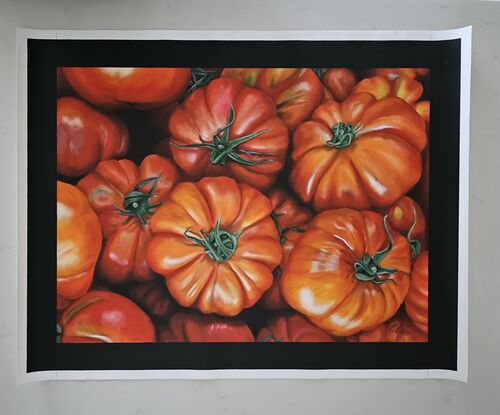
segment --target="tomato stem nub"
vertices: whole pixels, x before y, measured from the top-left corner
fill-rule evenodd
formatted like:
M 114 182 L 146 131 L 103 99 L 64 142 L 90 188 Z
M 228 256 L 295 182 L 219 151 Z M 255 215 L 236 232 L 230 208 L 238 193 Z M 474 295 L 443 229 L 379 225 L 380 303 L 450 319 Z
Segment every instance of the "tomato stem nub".
M 355 274 L 355 278 L 361 281 L 372 282 L 376 284 L 382 284 L 388 281 L 394 282 L 394 279 L 388 277 L 381 279 L 380 276 L 385 275 L 391 275 L 396 273 L 398 269 L 392 268 L 387 268 L 380 265 L 381 262 L 393 248 L 394 244 L 394 240 L 388 229 L 386 221 L 387 221 L 387 214 L 383 219 L 384 228 L 389 240 L 388 246 L 383 250 L 376 253 L 372 256 L 366 254 L 359 260 L 354 263 Z
M 341 122 L 334 124 L 331 128 L 333 134 L 332 138 L 325 143 L 329 146 L 337 149 L 341 149 L 349 147 L 352 143 L 356 137 L 357 132 L 361 129 L 361 124 L 358 123 L 354 126 L 348 123 Z
M 213 136 L 213 141 L 195 144 L 180 145 L 173 142 L 174 146 L 179 149 L 186 148 L 205 148 L 211 150 L 210 157 L 210 162 L 215 165 L 219 165 L 224 166 L 228 161 L 232 161 L 242 165 L 251 166 L 259 165 L 273 162 L 272 159 L 255 160 L 243 157 L 241 155 L 253 157 L 269 157 L 274 155 L 269 153 L 240 149 L 239 146 L 255 138 L 270 130 L 265 129 L 249 134 L 240 137 L 229 139 L 230 129 L 235 120 L 235 114 L 233 106 L 231 104 L 228 114 L 225 126 L 217 129 Z
M 272 211 L 270 216 L 274 223 L 279 233 L 280 240 L 280 244 L 284 244 L 288 239 L 286 235 L 287 232 L 292 231 L 299 233 L 303 233 L 306 231 L 305 230 L 299 227 L 294 226 L 286 227 L 282 228 L 280 223 L 278 217 L 283 215 L 273 211 Z
M 160 177 L 156 176 L 143 180 L 135 185 L 134 189 L 125 196 L 123 203 L 124 209 L 121 209 L 113 205 L 113 206 L 117 212 L 125 216 L 138 217 L 142 225 L 144 225 L 148 223 L 146 216 L 152 216 L 154 212 L 153 209 L 158 208 L 162 203 L 151 204 L 151 199 L 154 195 Z M 146 192 L 140 189 L 145 186 L 152 183 L 150 190 Z
M 238 241 L 241 231 L 234 234 L 220 229 L 221 222 L 221 218 L 218 217 L 214 228 L 207 233 L 201 229 L 199 235 L 195 234 L 189 227 L 184 233 L 184 236 L 190 241 L 202 246 L 209 257 L 219 263 L 223 262 L 231 258 L 237 249 Z
M 261 341 L 262 342 L 272 342 L 270 341 L 277 342 L 284 342 L 281 339 L 271 334 L 266 335 Z
M 188 85 L 188 87 L 181 99 L 182 100 L 186 98 L 190 93 L 199 88 L 207 84 L 212 80 L 217 77 L 217 70 L 212 70 L 201 68 L 193 68 L 191 72 L 191 79 Z

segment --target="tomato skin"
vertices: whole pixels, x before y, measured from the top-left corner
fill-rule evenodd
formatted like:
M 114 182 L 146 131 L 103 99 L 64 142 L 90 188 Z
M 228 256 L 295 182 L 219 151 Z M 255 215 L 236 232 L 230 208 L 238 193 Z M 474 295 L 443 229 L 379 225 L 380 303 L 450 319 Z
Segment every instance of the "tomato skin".
M 257 89 L 248 87 L 238 79 L 220 78 L 212 81 L 206 86 L 196 90 L 187 97 L 171 116 L 169 126 L 172 135 L 170 146 L 173 157 L 178 166 L 193 179 L 209 176 L 228 176 L 262 190 L 266 190 L 273 184 L 284 165 L 288 142 L 288 132 L 286 127 L 276 115 L 276 107 L 269 97 Z M 215 152 L 207 148 L 195 147 L 201 144 L 213 144 L 215 131 L 226 126 L 231 106 L 234 110 L 235 121 L 229 128 L 229 144 L 233 139 L 259 132 L 264 132 L 256 137 L 238 146 L 238 150 L 256 152 L 264 155 L 237 154 L 251 163 L 263 163 L 249 166 L 229 159 L 225 162 L 212 163 L 209 157 Z
M 428 68 L 376 68 L 371 72 L 376 76 L 380 76 L 384 77 L 389 80 L 394 80 L 401 77 L 405 77 L 413 79 L 418 78 L 424 77 L 428 75 L 430 71 Z
M 423 93 L 423 85 L 418 81 L 409 77 L 400 77 L 390 80 L 381 76 L 375 76 L 373 77 L 365 78 L 355 85 L 352 90 L 352 93 L 359 93 L 363 92 L 370 93 L 378 100 L 392 96 L 401 98 L 402 99 L 411 105 L 415 104 L 422 95 Z
M 416 327 L 424 333 L 428 334 L 428 251 L 423 251 L 417 258 L 412 268 L 411 279 L 409 290 L 405 300 L 405 308 L 408 316 Z
M 96 290 L 88 293 L 83 297 L 76 301 L 64 311 L 60 321 L 62 332 L 62 343 L 147 343 L 156 341 L 155 329 L 149 317 L 134 303 L 121 295 L 108 291 L 100 291 Z
M 254 305 L 271 285 L 273 280 L 272 272 L 281 261 L 282 253 L 278 232 L 270 216 L 272 208 L 269 198 L 253 188 L 227 177 L 209 178 L 193 183 L 180 183 L 171 191 L 166 200 L 151 219 L 151 228 L 153 235 L 147 247 L 147 261 L 154 271 L 164 276 L 169 290 L 178 303 L 185 307 L 197 308 L 204 313 L 215 313 L 226 316 L 233 316 Z M 200 243 L 196 243 L 188 237 L 202 239 L 202 230 L 205 236 L 218 234 L 219 230 L 223 231 L 221 238 L 231 235 L 236 238 L 236 242 L 231 244 L 230 253 L 220 253 L 222 260 L 217 262 Z M 220 224 L 217 229 L 217 222 L 220 217 Z
M 346 68 L 330 68 L 322 75 L 322 80 L 330 94 L 330 99 L 340 102 L 346 99 L 351 93 L 352 89 L 356 83 L 356 77 L 354 73 L 350 69 Z
M 341 103 L 330 101 L 324 102 L 314 111 L 311 120 L 300 125 L 293 135 L 292 168 L 289 179 L 292 187 L 303 201 L 311 204 L 316 211 L 342 207 L 349 207 L 362 210 L 374 207 L 385 207 L 394 203 L 410 190 L 419 180 L 421 173 L 421 153 L 427 142 L 425 123 L 412 107 L 399 98 L 391 97 L 377 101 L 370 93 L 353 94 Z M 341 147 L 333 141 L 338 137 L 334 130 L 343 125 L 355 131 L 354 138 L 350 144 Z
M 64 73 L 68 81 L 83 99 L 103 108 L 123 108 L 146 109 L 169 104 L 181 97 L 188 85 L 191 75 L 191 69 L 187 68 L 115 68 L 93 67 L 65 67 Z
M 107 115 L 93 108 L 80 99 L 71 97 L 58 98 L 57 105 L 57 172 L 68 177 L 77 177 L 89 173 L 100 161 L 125 156 L 129 145 L 129 136 L 126 126 L 121 120 Z
M 310 220 L 312 216 L 311 212 L 306 208 L 301 206 L 286 192 L 279 188 L 275 188 L 266 194 L 271 202 L 276 221 L 278 221 L 282 236 L 281 244 L 283 251 L 283 258 L 280 264 L 274 271 L 274 277 L 272 287 L 264 293 L 259 303 L 261 307 L 267 310 L 279 310 L 289 307 L 282 295 L 279 286 L 279 278 L 287 263 L 288 257 L 296 242 L 303 233 L 288 228 L 293 227 L 298 228 L 304 231 L 307 229 L 307 224 Z
M 278 115 L 284 122 L 291 132 L 302 122 L 308 118 L 321 101 L 323 96 L 323 86 L 312 70 L 308 68 L 225 68 L 220 77 L 234 78 L 245 82 L 248 86 L 257 88 L 272 97 L 278 109 Z
M 274 316 L 260 331 L 257 337 L 257 342 L 334 342 L 334 339 L 327 333 L 310 322 L 302 315 L 295 313 L 293 314 L 284 314 Z
M 229 318 L 225 318 L 214 315 L 202 315 L 195 313 L 190 313 L 180 312 L 171 317 L 167 326 L 159 329 L 159 342 L 254 342 L 255 340 L 251 331 L 247 325 L 239 319 Z
M 410 283 L 411 259 L 408 241 L 405 237 L 392 230 L 390 232 L 394 240 L 392 248 L 379 264 L 381 267 L 392 268 L 396 270 L 392 275 L 382 276 L 382 279 L 391 278 L 393 282 L 378 283 L 360 280 L 355 274 L 355 266 L 366 254 L 373 258 L 376 254 L 389 246 L 389 240 L 380 214 L 370 211 L 359 212 L 352 209 L 328 210 L 319 214 L 310 222 L 309 228 L 299 239 L 289 257 L 287 265 L 280 279 L 281 292 L 290 306 L 307 317 L 314 324 L 333 335 L 341 337 L 352 335 L 359 331 L 370 329 L 393 316 L 403 302 Z
M 398 315 L 388 321 L 381 324 L 370 330 L 361 332 L 347 338 L 347 342 L 428 342 L 427 334 L 422 332 L 409 320 L 407 316 L 402 315 Z
M 177 307 L 175 302 L 168 291 L 163 280 L 164 279 L 156 278 L 148 281 L 136 283 L 128 289 L 128 296 L 150 316 L 155 319 L 162 320 L 173 314 Z
M 69 300 L 75 299 L 85 294 L 89 288 L 92 281 L 96 262 L 99 254 L 102 242 L 102 233 L 98 218 L 91 208 L 82 192 L 72 185 L 58 181 L 57 186 L 57 283 L 58 307 L 63 308 Z
M 418 183 L 417 190 L 424 211 L 428 214 L 429 208 L 429 166 L 430 158 L 429 153 L 430 141 L 423 152 L 422 169 L 422 174 L 420 182 Z M 429 130 L 430 116 L 430 101 L 420 101 L 415 104 L 415 109 L 422 117 L 425 121 L 427 125 L 427 129 Z
M 389 208 L 382 209 L 381 212 L 388 215 L 388 221 L 392 228 L 403 235 L 409 236 L 408 235 L 411 229 L 410 239 L 417 240 L 420 242 L 420 249 L 423 249 L 427 244 L 427 235 L 426 218 L 421 208 L 416 201 L 407 196 L 404 196 Z M 414 225 L 412 230 L 413 223 Z
M 109 283 L 114 284 L 123 283 L 129 281 L 143 281 L 151 279 L 155 276 L 146 262 L 146 246 L 151 236 L 151 231 L 148 223 L 142 224 L 138 216 L 127 216 L 121 213 L 116 209 L 125 209 L 124 203 L 126 195 L 130 193 L 138 183 L 146 179 L 158 177 L 159 181 L 150 201 L 151 205 L 164 202 L 168 193 L 179 180 L 179 173 L 173 162 L 166 158 L 156 155 L 148 155 L 138 167 L 129 160 L 109 160 L 99 163 L 95 170 L 80 180 L 77 186 L 86 196 L 90 204 L 99 217 L 102 227 L 105 242 L 98 263 L 98 270 L 101 277 Z M 152 184 L 143 187 L 143 191 L 150 191 Z

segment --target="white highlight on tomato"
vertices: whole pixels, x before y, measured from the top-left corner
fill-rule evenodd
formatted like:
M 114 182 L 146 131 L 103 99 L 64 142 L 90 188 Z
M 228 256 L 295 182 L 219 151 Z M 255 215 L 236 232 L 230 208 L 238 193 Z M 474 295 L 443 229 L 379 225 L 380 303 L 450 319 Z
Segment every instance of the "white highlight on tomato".
M 371 174 L 367 174 L 367 179 L 371 187 L 375 190 L 377 194 L 382 195 L 386 194 L 387 190 L 387 188 L 381 183 L 372 175 Z
M 76 116 L 74 117 L 66 116 L 64 116 L 61 118 L 62 124 L 72 127 L 83 128 L 83 123 L 81 118 Z
M 63 203 L 58 201 L 57 204 L 57 220 L 63 220 L 72 219 L 73 215 L 73 210 Z
M 315 297 L 312 291 L 308 288 L 302 288 L 299 293 L 299 297 L 300 307 L 307 310 L 308 314 L 312 314 L 320 316 L 324 314 L 333 306 L 334 302 L 320 304 L 315 301 Z
M 109 75 L 122 78 L 126 77 L 133 73 L 135 70 L 135 68 L 115 67 L 107 67 L 103 68 L 100 68 L 101 71 Z

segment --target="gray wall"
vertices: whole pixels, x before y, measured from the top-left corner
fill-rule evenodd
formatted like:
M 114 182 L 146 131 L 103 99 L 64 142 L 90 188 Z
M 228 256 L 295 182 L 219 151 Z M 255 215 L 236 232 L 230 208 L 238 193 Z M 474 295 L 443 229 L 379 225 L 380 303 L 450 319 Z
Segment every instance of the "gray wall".
M 395 0 L 366 1 L 230 0 L 90 0 L 84 1 L 60 0 L 0 0 L 0 187 L 2 196 L 0 222 L 0 414 L 22 414 L 189 414 L 199 412 L 206 414 L 303 414 L 358 414 L 366 411 L 371 414 L 500 414 L 499 349 L 500 279 L 497 250 L 500 245 L 499 231 L 500 125 L 499 71 L 500 39 L 500 2 L 470 1 L 425 1 Z M 355 29 L 448 29 L 473 24 L 471 168 L 470 265 L 469 384 L 446 381 L 355 380 L 307 381 L 208 381 L 46 382 L 15 386 L 16 313 L 16 157 L 15 112 L 16 88 L 15 27 L 74 29 L 304 29 L 312 30 Z

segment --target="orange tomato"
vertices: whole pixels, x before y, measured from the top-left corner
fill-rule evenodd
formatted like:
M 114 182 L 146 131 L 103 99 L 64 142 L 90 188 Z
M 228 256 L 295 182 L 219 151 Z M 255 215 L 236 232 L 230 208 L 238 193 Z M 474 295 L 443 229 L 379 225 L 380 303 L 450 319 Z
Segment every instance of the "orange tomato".
M 321 101 L 323 96 L 323 86 L 312 70 L 307 68 L 227 68 L 222 71 L 221 77 L 235 78 L 245 82 L 248 86 L 257 88 L 272 97 L 278 109 L 277 114 L 284 122 L 291 132 L 302 122 L 308 118 Z
M 201 315 L 193 313 L 178 313 L 171 317 L 167 326 L 160 329 L 159 341 L 164 342 L 254 342 L 255 340 L 251 331 L 247 325 L 239 319 L 225 318 L 214 315 Z
M 147 343 L 156 341 L 155 329 L 149 317 L 134 303 L 121 295 L 108 291 L 91 291 L 83 297 L 76 301 L 63 312 L 60 322 L 62 333 L 62 343 Z
M 257 190 L 245 184 L 240 184 L 228 177 L 203 178 L 198 183 L 180 183 L 172 190 L 163 204 L 151 219 L 152 238 L 147 247 L 147 260 L 152 269 L 165 277 L 168 288 L 173 297 L 184 307 L 194 307 L 205 313 L 215 313 L 227 316 L 233 316 L 254 305 L 272 284 L 274 268 L 280 264 L 282 257 L 282 250 L 279 240 L 279 234 L 271 217 L 272 207 L 268 198 Z
M 289 257 L 288 262 L 280 280 L 281 292 L 290 306 L 306 316 L 311 322 L 335 336 L 348 336 L 362 330 L 368 330 L 392 317 L 403 302 L 410 283 L 411 259 L 409 245 L 405 237 L 394 231 L 387 228 L 386 220 L 378 213 L 367 211 L 358 212 L 352 209 L 338 209 L 320 213 L 311 222 L 308 229 L 297 242 Z
M 167 194 L 179 180 L 179 173 L 173 162 L 166 158 L 156 155 L 148 155 L 139 166 L 128 160 L 110 160 L 99 163 L 95 170 L 79 181 L 78 187 L 84 193 L 95 212 L 99 215 L 99 219 L 102 225 L 105 242 L 98 264 L 98 269 L 102 278 L 108 282 L 114 284 L 129 281 L 143 281 L 153 278 L 154 274 L 149 267 L 146 261 L 146 245 L 151 236 L 149 220 L 156 210 L 166 199 Z
M 389 80 L 393 80 L 399 78 L 399 77 L 418 78 L 424 77 L 428 75 L 430 71 L 428 68 L 377 68 L 372 71 L 374 75 L 379 76 L 383 76 Z
M 66 97 L 57 100 L 57 173 L 71 177 L 81 176 L 91 171 L 100 161 L 123 156 L 127 152 L 129 144 L 129 136 L 126 126 L 121 120 L 107 115 L 93 108 L 78 98 Z
M 381 76 L 375 76 L 373 77 L 365 78 L 355 85 L 352 89 L 353 94 L 365 92 L 373 95 L 378 100 L 393 96 L 398 97 L 402 99 L 411 105 L 414 105 L 423 94 L 423 87 L 421 83 L 413 78 L 405 77 L 400 77 L 390 80 Z
M 413 266 L 411 276 L 411 281 L 408 293 L 405 299 L 405 308 L 409 317 L 418 329 L 427 334 L 428 332 L 428 251 L 423 251 L 417 258 Z
M 406 316 L 399 315 L 388 321 L 385 322 L 370 330 L 361 332 L 353 336 L 347 338 L 347 342 L 428 342 L 427 334 L 420 331 Z
M 353 94 L 340 104 L 334 101 L 323 102 L 314 112 L 311 120 L 300 125 L 293 135 L 292 167 L 290 178 L 290 184 L 303 201 L 310 203 L 318 211 L 341 207 L 350 207 L 358 209 L 366 209 L 372 207 L 385 207 L 394 203 L 409 191 L 419 180 L 421 173 L 421 151 L 425 148 L 427 141 L 425 122 L 410 105 L 398 98 L 392 97 L 377 101 L 370 93 Z
M 81 97 L 97 106 L 105 108 L 126 108 L 145 109 L 172 103 L 180 97 L 185 91 L 191 78 L 191 68 L 132 68 L 122 67 L 118 68 L 104 67 L 65 67 L 64 73 L 68 81 Z
M 276 315 L 261 329 L 257 338 L 257 342 L 334 342 L 334 339 L 327 333 L 314 325 L 305 318 L 299 314 L 290 314 Z
M 58 308 L 63 308 L 67 305 L 67 301 L 83 296 L 88 290 L 92 281 L 96 262 L 100 251 L 102 240 L 101 227 L 97 216 L 91 208 L 82 192 L 72 185 L 58 181 L 57 186 L 57 282 Z
M 280 240 L 283 250 L 283 258 L 280 265 L 273 271 L 274 279 L 271 288 L 264 293 L 259 303 L 262 308 L 269 310 L 277 310 L 287 308 L 288 305 L 282 295 L 279 286 L 279 278 L 286 264 L 289 255 L 299 237 L 307 228 L 307 222 L 311 219 L 312 215 L 308 209 L 299 205 L 292 197 L 283 190 L 279 188 L 275 188 L 267 194 L 271 202 L 273 210 L 271 215 L 280 235 Z
M 276 107 L 269 96 L 257 89 L 248 87 L 238 79 L 221 78 L 212 81 L 206 86 L 196 90 L 188 96 L 170 117 L 169 128 L 172 135 L 170 146 L 173 157 L 178 166 L 192 178 L 197 179 L 206 176 L 229 176 L 262 190 L 268 189 L 275 181 L 278 174 L 284 166 L 285 158 L 288 145 L 288 130 L 276 113 Z
M 417 192 L 424 210 L 428 215 L 429 207 L 429 152 L 430 144 L 429 142 L 423 152 L 422 171 L 422 175 L 417 187 Z M 430 101 L 421 101 L 416 103 L 415 108 L 416 110 L 422 117 L 426 122 L 428 131 L 429 130 L 430 116 Z

